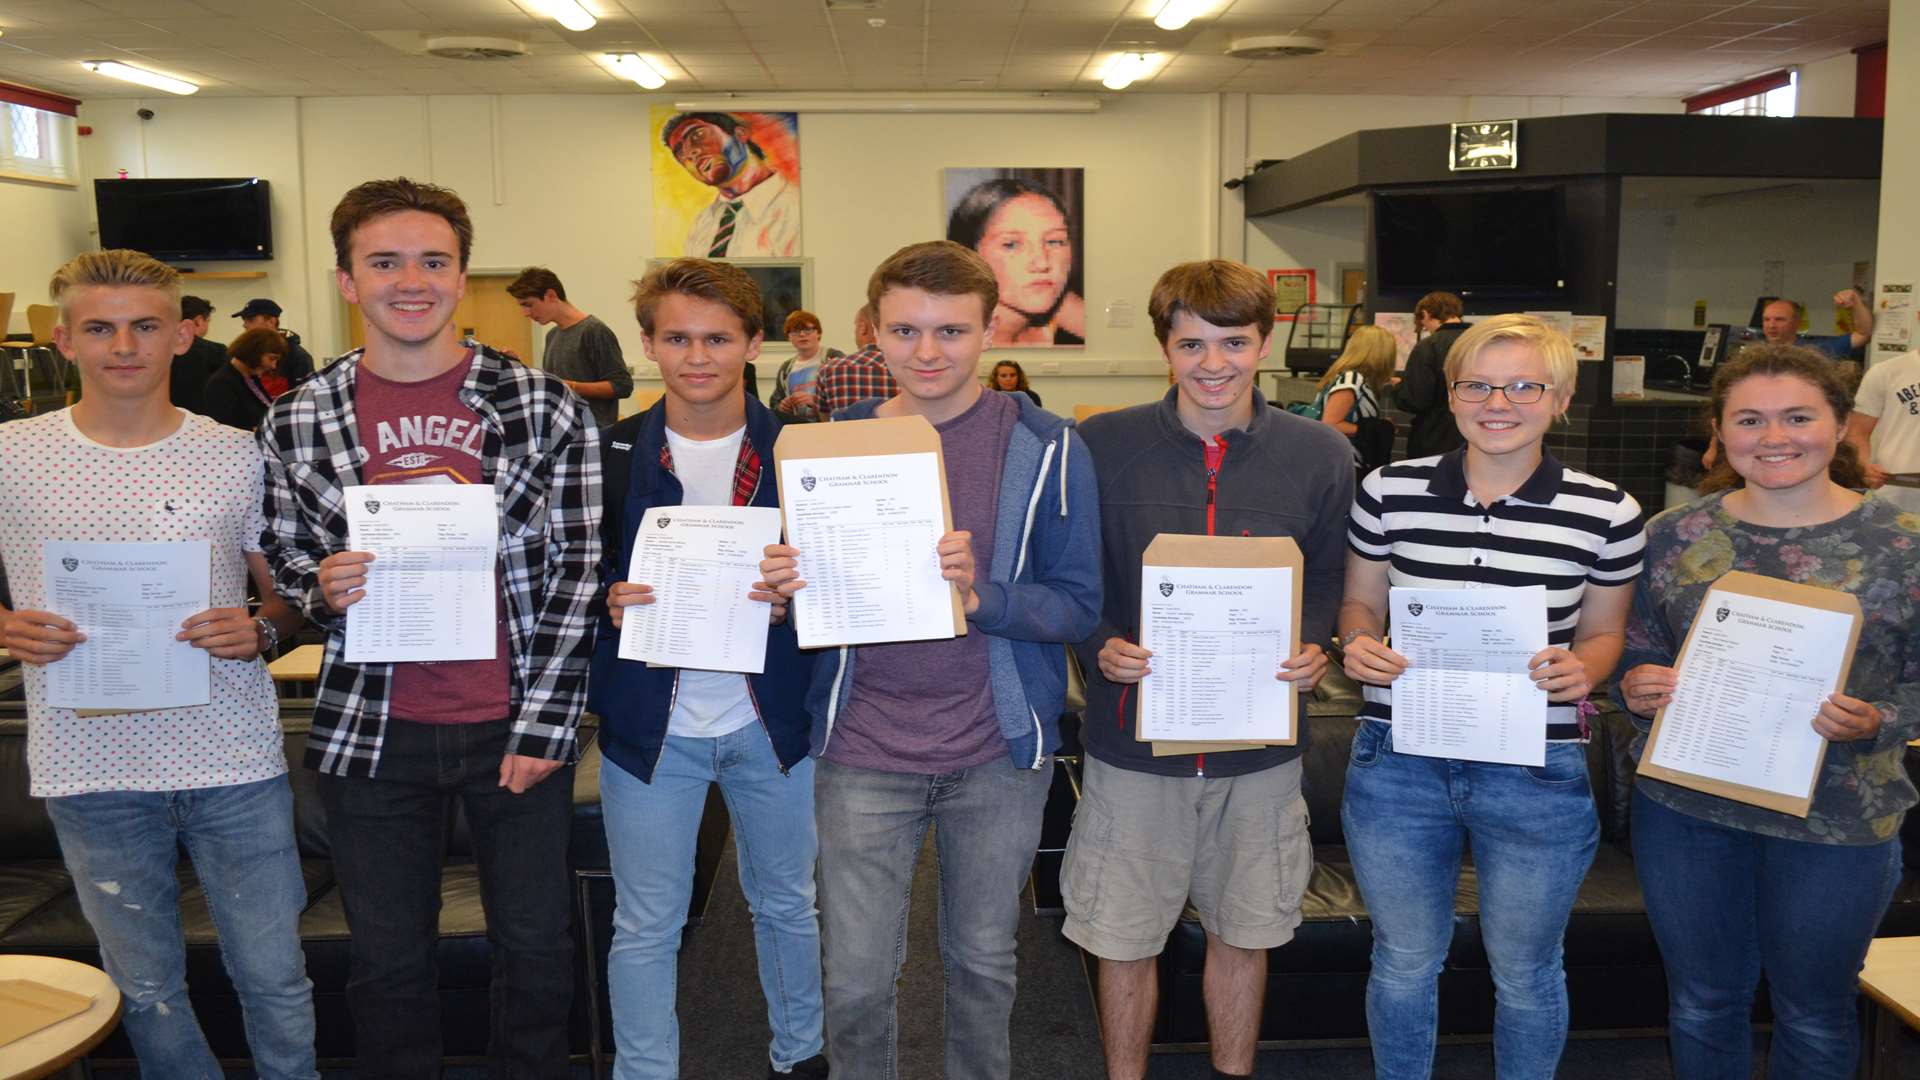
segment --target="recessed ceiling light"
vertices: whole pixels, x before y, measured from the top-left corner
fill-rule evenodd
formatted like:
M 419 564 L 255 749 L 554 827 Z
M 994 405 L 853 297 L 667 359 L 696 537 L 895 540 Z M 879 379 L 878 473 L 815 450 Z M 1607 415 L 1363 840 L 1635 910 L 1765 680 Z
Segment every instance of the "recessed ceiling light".
M 610 54 L 611 65 L 614 71 L 622 76 L 630 79 L 642 87 L 650 90 L 659 89 L 665 85 L 667 78 L 665 74 L 658 66 L 639 54 L 628 53 Z
M 594 15 L 588 11 L 576 0 L 533 0 L 534 5 L 541 13 L 559 23 L 563 28 L 577 32 L 591 29 L 597 21 Z
M 1103 85 L 1112 90 L 1122 90 L 1148 71 L 1152 65 L 1155 54 L 1143 52 L 1125 52 L 1117 55 L 1108 64 L 1103 75 Z
M 200 88 L 191 82 L 111 60 L 101 61 L 91 60 L 82 62 L 82 66 L 95 73 L 180 95 L 191 95 Z
M 1204 6 L 1206 0 L 1166 0 L 1153 21 L 1161 29 L 1172 31 L 1181 29 L 1188 25 Z

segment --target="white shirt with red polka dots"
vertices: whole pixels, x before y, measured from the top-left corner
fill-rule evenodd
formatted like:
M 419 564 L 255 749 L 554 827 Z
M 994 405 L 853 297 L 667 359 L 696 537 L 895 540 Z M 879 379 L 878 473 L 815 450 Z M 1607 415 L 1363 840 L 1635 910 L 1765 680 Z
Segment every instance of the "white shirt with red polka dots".
M 64 411 L 0 425 L 0 553 L 15 609 L 47 610 L 42 575 L 44 541 L 149 542 L 206 539 L 212 548 L 211 607 L 244 606 L 247 576 L 243 552 L 259 551 L 264 483 L 261 458 L 252 434 L 188 412 L 175 434 L 138 448 L 106 447 L 84 436 Z M 163 791 L 223 786 L 269 779 L 287 771 L 274 687 L 263 662 L 213 658 L 209 706 L 85 717 L 46 704 L 44 673 L 38 665 L 24 664 L 28 711 L 28 760 L 33 796 L 49 797 L 118 790 Z

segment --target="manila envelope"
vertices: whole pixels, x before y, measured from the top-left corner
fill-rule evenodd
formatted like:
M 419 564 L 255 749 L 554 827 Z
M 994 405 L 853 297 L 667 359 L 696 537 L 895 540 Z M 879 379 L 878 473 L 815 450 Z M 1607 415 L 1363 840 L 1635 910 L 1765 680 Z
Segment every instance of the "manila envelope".
M 1291 635 L 1298 651 L 1302 613 L 1304 558 L 1294 539 L 1286 537 L 1242 537 L 1190 535 L 1161 533 L 1150 542 L 1142 558 L 1142 564 L 1219 568 L 1291 568 L 1293 572 Z M 1153 756 L 1177 756 L 1261 748 L 1265 746 L 1293 745 L 1298 742 L 1301 713 L 1298 694 L 1288 694 L 1290 738 L 1282 740 L 1247 742 L 1158 740 L 1151 743 Z
M 916 453 L 934 453 L 939 477 L 944 532 L 952 531 L 951 501 L 944 470 L 944 458 L 939 434 L 922 416 L 912 416 L 786 425 L 778 436 L 774 450 L 774 477 L 779 486 L 783 462 L 825 458 L 866 457 Z M 967 632 L 963 600 L 956 589 L 951 589 L 954 636 L 964 636 Z M 785 530 L 791 534 L 791 519 L 787 517 L 788 501 L 781 490 L 781 506 Z
M 1844 689 L 1863 622 L 1863 612 L 1856 597 L 1845 592 L 1771 578 L 1742 571 L 1728 571 L 1708 588 L 1788 604 L 1831 611 L 1851 616 L 1852 621 L 1842 666 L 1832 692 Z M 1813 795 L 1812 786 L 1817 783 L 1824 761 L 1825 745 L 1823 741 L 1805 796 L 1794 796 L 1688 773 L 1654 764 L 1654 751 L 1661 736 L 1666 712 L 1665 706 L 1656 715 L 1641 757 L 1638 774 L 1752 805 L 1803 818 L 1808 816 Z M 1679 669 L 1703 620 L 1713 616 L 1702 605 L 1672 666 Z
M 42 1029 L 87 1011 L 93 1004 L 93 997 L 22 979 L 0 979 L 0 1046 L 4 1046 Z

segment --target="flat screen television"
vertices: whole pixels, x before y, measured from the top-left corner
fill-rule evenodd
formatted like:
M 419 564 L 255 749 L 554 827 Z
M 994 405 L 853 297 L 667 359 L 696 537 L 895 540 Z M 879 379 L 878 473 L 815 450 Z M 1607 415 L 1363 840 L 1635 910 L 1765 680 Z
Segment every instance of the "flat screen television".
M 164 261 L 217 260 L 268 260 L 273 254 L 268 180 L 256 178 L 200 178 L 196 179 L 103 179 L 94 183 L 101 247 L 138 249 Z
M 1561 231 L 1562 194 L 1553 186 L 1449 192 L 1381 192 L 1374 201 L 1378 288 L 1383 291 L 1530 294 L 1550 294 L 1565 290 Z

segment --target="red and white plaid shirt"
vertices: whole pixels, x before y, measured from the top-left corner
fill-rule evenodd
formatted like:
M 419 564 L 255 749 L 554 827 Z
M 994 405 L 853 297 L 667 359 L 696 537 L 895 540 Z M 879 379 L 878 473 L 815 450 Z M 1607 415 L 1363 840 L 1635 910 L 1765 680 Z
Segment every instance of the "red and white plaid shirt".
M 881 351 L 877 345 L 867 345 L 848 356 L 828 360 L 823 363 L 816 381 L 815 394 L 818 413 L 822 418 L 831 419 L 836 412 L 855 402 L 873 397 L 888 398 L 898 393 L 897 385 L 886 367 Z

